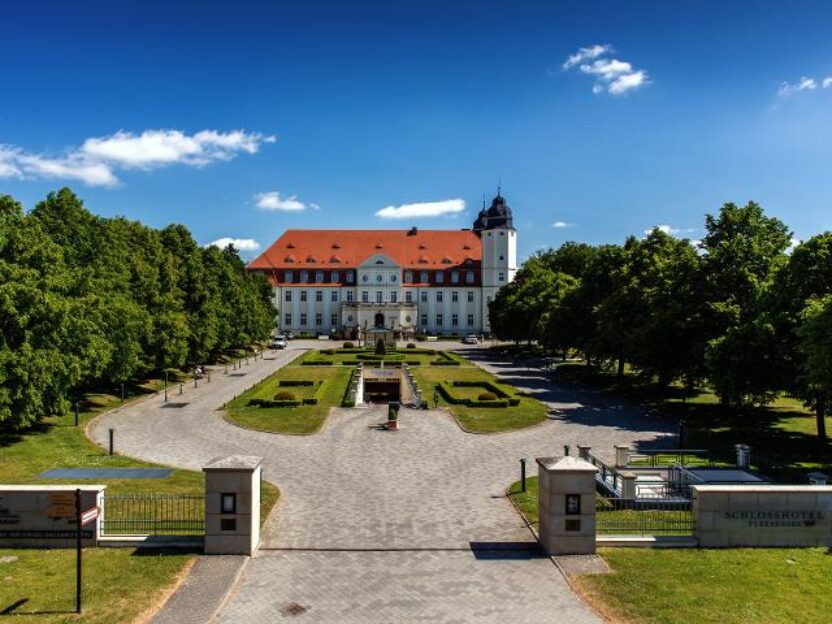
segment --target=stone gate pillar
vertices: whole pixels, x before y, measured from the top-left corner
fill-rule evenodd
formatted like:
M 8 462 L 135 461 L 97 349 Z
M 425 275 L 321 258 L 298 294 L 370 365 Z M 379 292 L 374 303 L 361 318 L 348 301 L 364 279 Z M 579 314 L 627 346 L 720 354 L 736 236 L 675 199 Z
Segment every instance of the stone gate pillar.
M 211 460 L 203 469 L 205 476 L 205 554 L 239 554 L 251 556 L 257 552 L 260 540 L 260 508 L 261 466 L 262 458 L 253 456 L 229 456 Z
M 585 460 L 570 456 L 559 458 L 538 458 L 539 490 L 538 496 L 539 512 L 539 541 L 548 555 L 594 554 L 596 550 L 595 499 L 596 495 L 595 475 L 598 468 Z

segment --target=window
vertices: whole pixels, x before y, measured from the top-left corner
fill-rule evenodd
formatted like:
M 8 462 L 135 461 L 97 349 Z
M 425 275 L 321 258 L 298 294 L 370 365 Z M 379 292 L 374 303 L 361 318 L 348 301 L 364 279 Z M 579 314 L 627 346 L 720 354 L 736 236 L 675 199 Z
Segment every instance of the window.
M 301 313 L 300 316 L 300 324 L 303 328 L 307 326 L 307 314 L 305 313 Z
M 467 291 L 467 300 L 469 303 L 473 303 L 474 301 L 474 291 L 469 291 L 471 290 Z
M 338 302 L 338 291 L 333 289 L 331 292 L 331 302 L 336 303 L 334 302 Z
M 436 294 L 436 301 L 438 302 L 442 302 L 443 300 L 443 292 L 441 291 L 437 291 Z
M 331 274 L 331 282 L 336 283 L 339 281 L 340 276 L 338 271 L 332 271 Z
M 352 271 L 348 271 L 346 274 L 346 282 L 350 284 L 354 283 L 354 275 Z
M 444 282 L 444 273 L 441 271 L 436 271 L 435 274 L 435 283 L 440 284 Z
M 368 303 L 369 301 L 369 295 L 368 291 L 362 291 L 362 302 L 364 303 Z
M 383 281 L 383 275 L 379 273 L 376 277 L 376 281 L 380 283 L 381 282 Z
M 504 256 L 502 255 L 500 255 L 499 258 L 500 261 L 503 261 L 504 260 Z
M 366 273 L 362 275 L 362 280 L 363 282 L 367 282 L 369 278 L 368 273 L 367 275 Z
M 451 283 L 455 284 L 459 283 L 459 272 L 457 271 L 452 271 L 451 274 Z
M 428 283 L 429 279 L 428 272 L 423 270 L 420 274 L 420 283 Z
M 330 323 L 332 327 L 337 326 L 338 322 L 338 314 L 336 313 L 332 313 L 331 316 Z
M 405 299 L 406 303 L 412 303 L 412 291 L 408 291 L 410 290 L 406 291 L 405 292 Z
M 237 506 L 236 493 L 221 493 L 221 514 L 235 514 L 237 510 Z
M 395 291 L 391 291 L 390 296 L 390 302 L 393 303 L 397 303 L 397 291 L 393 290 Z
M 323 323 L 323 317 L 322 313 L 316 313 L 315 318 L 315 325 L 320 327 Z
M 383 301 L 383 291 L 376 291 L 376 303 L 382 303 Z
M 286 270 L 284 276 L 285 282 L 290 283 L 293 281 L 293 271 L 289 270 Z
M 473 271 L 467 271 L 466 274 L 466 283 L 469 284 L 473 284 L 475 280 L 475 276 Z
M 353 302 L 354 295 L 353 291 L 349 290 L 346 293 L 346 301 L 351 303 L 352 302 Z
M 420 294 L 420 299 L 422 303 L 427 303 L 428 299 L 428 295 L 427 291 L 422 290 Z
M 504 273 L 502 272 L 501 271 L 498 275 L 498 281 L 503 282 L 505 279 Z
M 443 315 L 441 314 L 437 314 L 436 317 L 436 325 L 437 327 L 441 327 L 443 323 Z
M 458 314 L 452 314 L 451 323 L 452 327 L 458 327 L 459 323 L 459 318 Z
M 284 315 L 284 325 L 287 326 L 291 326 L 292 322 L 292 316 L 289 312 Z
M 300 301 L 302 302 L 306 302 L 307 300 L 307 291 L 303 290 L 301 290 L 300 293 Z
M 413 273 L 409 271 L 404 273 L 404 282 L 407 283 L 412 283 L 413 281 Z
M 426 326 L 427 324 L 427 314 L 421 314 L 420 317 L 420 323 L 422 326 Z
M 458 291 L 452 291 L 451 295 L 452 297 L 452 302 L 456 303 L 459 299 L 458 295 Z
M 323 293 L 320 289 L 315 292 L 315 301 L 318 302 L 322 302 L 323 300 Z
M 292 291 L 290 290 L 286 290 L 285 293 L 284 300 L 287 302 L 291 302 L 292 300 Z
M 467 317 L 467 323 L 468 327 L 473 327 L 474 323 L 474 315 L 472 314 L 468 314 Z
M 308 282 L 308 272 L 304 270 L 300 272 L 300 282 L 304 283 Z
M 324 272 L 320 270 L 318 270 L 315 275 L 315 279 L 316 283 L 323 283 L 324 281 Z
M 395 283 L 397 280 L 397 275 L 395 274 L 391 274 L 390 279 L 391 282 Z

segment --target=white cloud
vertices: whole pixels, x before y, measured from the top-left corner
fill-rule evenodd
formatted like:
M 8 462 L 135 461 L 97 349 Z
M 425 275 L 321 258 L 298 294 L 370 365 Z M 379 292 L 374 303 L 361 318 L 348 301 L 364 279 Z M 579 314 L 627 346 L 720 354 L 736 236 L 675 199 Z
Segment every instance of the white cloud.
M 275 137 L 262 135 L 258 133 L 249 133 L 239 130 L 223 133 L 212 130 L 204 130 L 190 136 L 178 130 L 147 130 L 138 135 L 128 132 L 120 131 L 108 137 L 86 139 L 79 152 L 91 159 L 116 164 L 125 168 L 139 168 L 146 169 L 176 163 L 201 166 L 220 160 L 228 160 L 234 157 L 237 152 L 256 153 L 261 143 L 275 142 Z
M 832 88 L 832 76 L 827 76 L 829 77 L 825 77 L 822 81 L 822 86 L 824 89 L 828 88 Z
M 569 56 L 567 60 L 563 63 L 563 69 L 569 69 L 588 60 L 591 60 L 609 52 L 613 51 L 611 46 L 606 44 L 603 45 L 597 44 L 589 47 L 580 48 L 578 52 Z
M 789 245 L 785 251 L 786 254 L 790 255 L 794 250 L 798 246 L 803 242 L 800 239 L 792 237 L 790 241 Z
M 307 208 L 306 204 L 297 199 L 297 196 L 292 196 L 285 198 L 281 197 L 279 191 L 270 191 L 272 192 L 260 193 L 254 196 L 257 208 L 266 211 L 274 211 L 297 212 L 305 210 Z M 315 204 L 313 209 L 317 210 L 318 206 Z
M 386 219 L 423 218 L 457 214 L 465 211 L 465 202 L 461 199 L 451 199 L 442 201 L 407 204 L 396 206 L 388 206 L 375 212 L 375 216 Z
M 802 91 L 811 91 L 816 90 L 818 85 L 816 80 L 814 78 L 803 76 L 798 82 L 793 84 L 786 81 L 782 82 L 778 90 L 778 95 L 782 97 L 787 97 Z
M 684 234 L 694 232 L 696 228 L 685 228 L 685 229 L 674 227 L 668 224 L 660 224 L 651 228 L 644 230 L 644 234 L 647 235 L 651 234 L 654 229 L 657 229 L 662 232 L 668 235 L 674 236 L 677 234 Z
M 563 69 L 570 69 L 577 66 L 579 72 L 596 77 L 596 81 L 592 88 L 592 93 L 599 94 L 605 91 L 612 95 L 621 95 L 650 83 L 646 70 L 634 69 L 631 63 L 613 58 L 601 58 L 614 50 L 608 45 L 596 45 L 585 48 L 581 48 L 577 53 L 570 56 L 563 65 Z
M 563 221 L 556 221 L 551 224 L 552 229 L 553 228 L 564 228 L 571 227 L 571 224 L 568 223 Z
M 254 251 L 260 248 L 260 244 L 254 239 L 238 239 L 227 237 L 223 237 L 207 244 L 206 247 L 213 246 L 223 249 L 232 244 L 237 251 Z
M 27 152 L 16 146 L 0 146 L 0 177 L 39 178 L 78 180 L 90 186 L 118 186 L 119 180 L 115 173 L 117 169 L 149 169 L 176 164 L 203 166 L 215 161 L 230 160 L 239 152 L 256 153 L 261 144 L 275 142 L 275 137 L 237 130 L 225 133 L 206 129 L 190 136 L 178 130 L 147 130 L 138 135 L 123 131 L 104 137 L 89 138 L 78 148 L 69 149 L 64 155 L 56 157 Z

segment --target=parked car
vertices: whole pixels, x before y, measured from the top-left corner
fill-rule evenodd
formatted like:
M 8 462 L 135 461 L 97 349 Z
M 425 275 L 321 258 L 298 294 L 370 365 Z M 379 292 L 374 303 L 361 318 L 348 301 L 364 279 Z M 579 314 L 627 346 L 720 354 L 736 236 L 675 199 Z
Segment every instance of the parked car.
M 290 331 L 286 331 L 280 336 L 283 337 L 286 341 L 294 339 L 294 333 Z
M 275 338 L 277 339 L 272 340 L 270 345 L 272 349 L 279 349 L 277 350 L 285 349 L 287 345 L 286 339 L 282 337 Z
M 462 338 L 461 342 L 464 344 L 474 345 L 478 344 L 478 339 L 476 335 L 472 334 L 468 334 Z

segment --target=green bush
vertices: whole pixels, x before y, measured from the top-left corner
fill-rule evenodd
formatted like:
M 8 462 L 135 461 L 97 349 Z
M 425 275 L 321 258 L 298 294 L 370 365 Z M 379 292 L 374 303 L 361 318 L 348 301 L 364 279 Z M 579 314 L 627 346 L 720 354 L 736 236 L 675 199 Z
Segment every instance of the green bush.
M 274 395 L 273 399 L 279 401 L 292 401 L 296 400 L 296 396 L 293 392 L 285 390 L 281 390 Z
M 387 351 L 386 346 L 383 339 L 379 338 L 376 343 L 375 352 L 376 355 L 386 355 Z
M 352 349 L 355 347 L 354 343 L 350 341 L 347 341 L 343 343 L 343 348 L 346 349 Z
M 413 343 L 408 343 L 406 346 L 407 349 L 415 349 L 416 347 L 417 346 Z
M 480 401 L 493 401 L 498 399 L 497 395 L 492 392 L 487 391 L 479 394 L 477 399 Z

